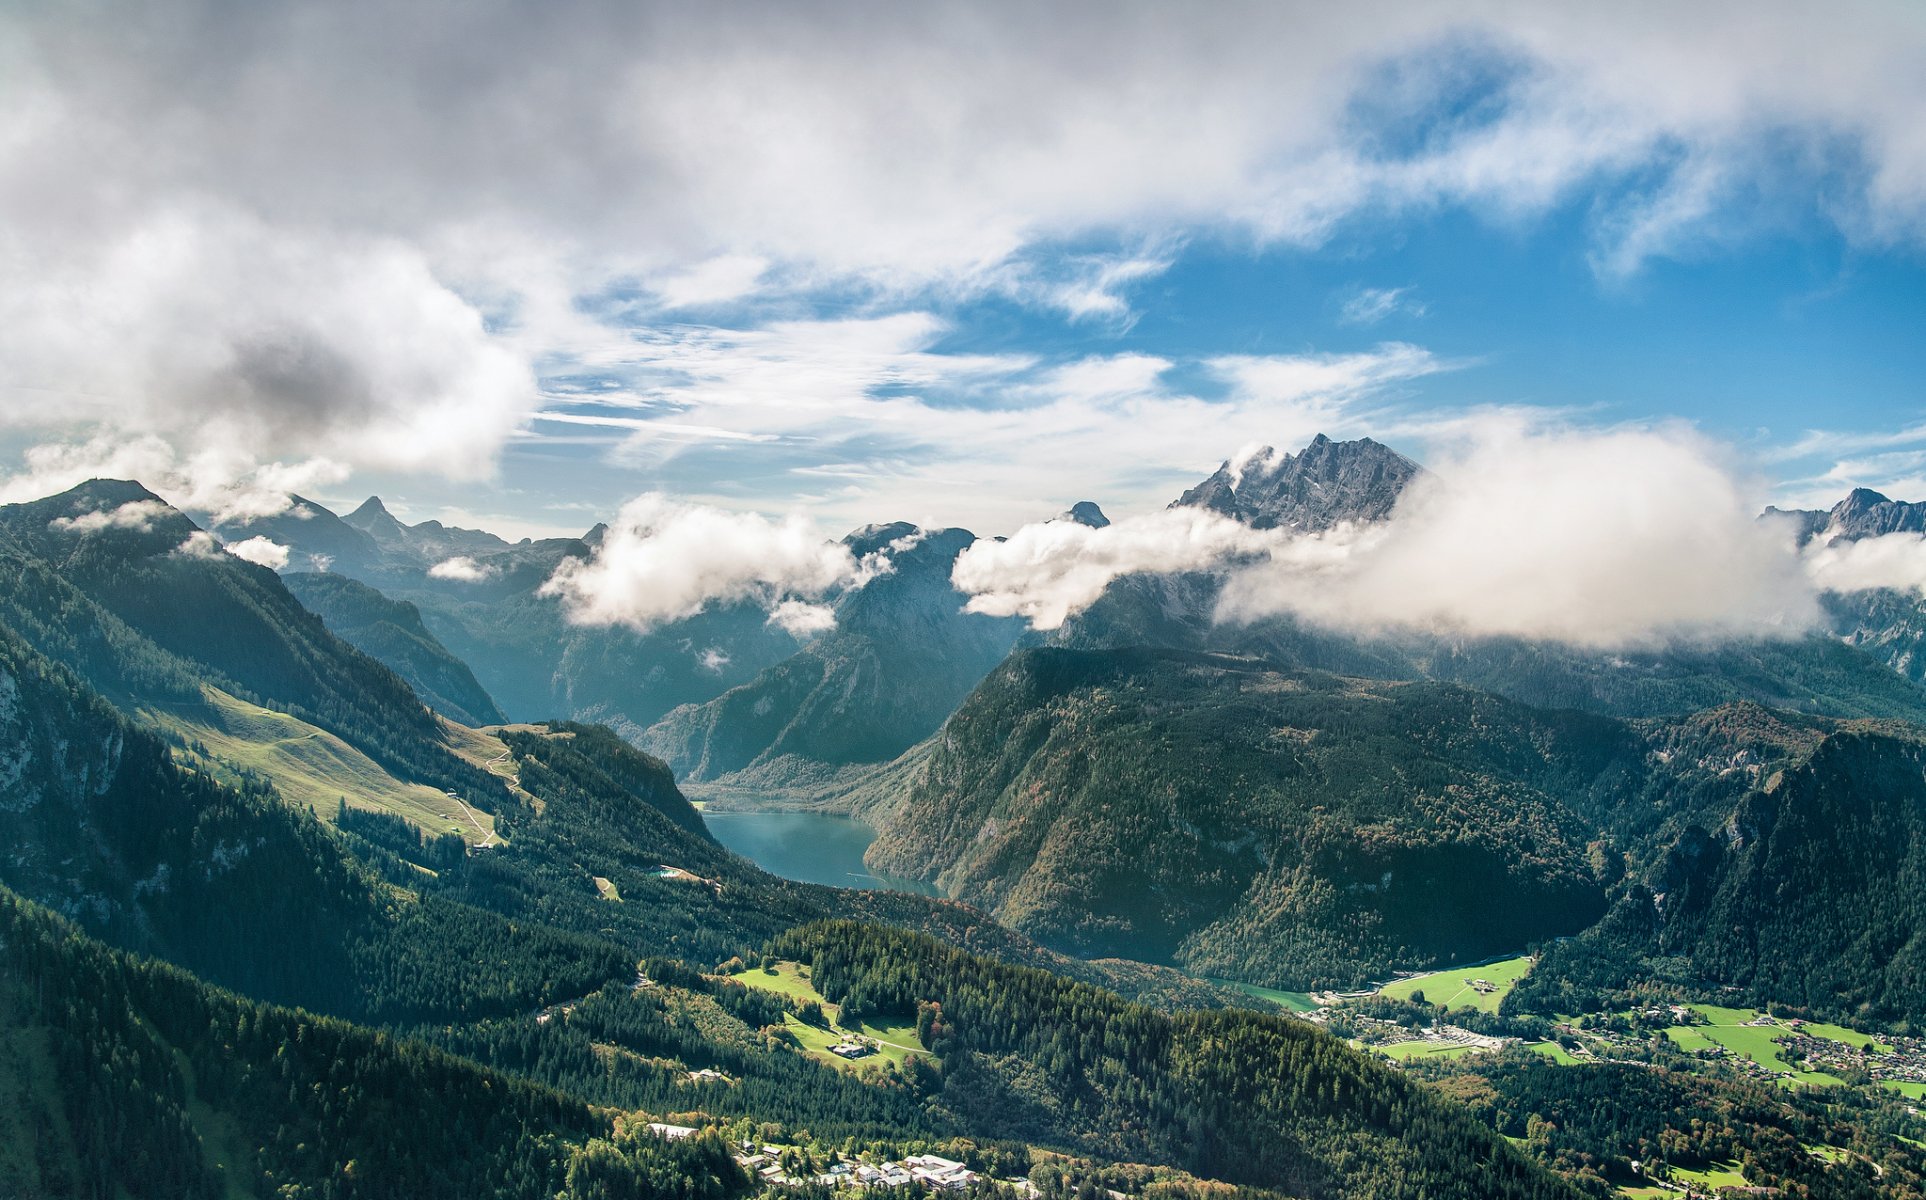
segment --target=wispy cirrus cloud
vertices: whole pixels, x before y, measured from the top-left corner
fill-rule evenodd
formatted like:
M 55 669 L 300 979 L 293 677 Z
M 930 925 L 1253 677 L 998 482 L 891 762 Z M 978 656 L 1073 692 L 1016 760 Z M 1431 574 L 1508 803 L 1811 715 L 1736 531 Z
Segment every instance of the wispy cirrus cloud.
M 1341 432 L 1398 400 L 1400 387 L 1457 365 L 1409 343 L 1390 343 L 1348 354 L 1240 355 L 1186 362 L 1129 351 L 1047 363 L 1026 355 L 946 351 L 947 324 L 930 313 L 781 324 L 750 330 L 686 327 L 637 335 L 625 364 L 612 346 L 598 366 L 623 384 L 571 394 L 571 412 L 545 415 L 539 421 L 607 428 L 624 435 L 609 451 L 685 491 L 776 507 L 799 493 L 831 519 L 857 525 L 883 511 L 930 523 L 1000 529 L 1093 495 L 1115 502 L 1161 502 L 1169 488 L 1220 461 L 1227 447 L 1255 440 L 1294 442 L 1320 431 Z M 742 490 L 717 494 L 718 481 Z

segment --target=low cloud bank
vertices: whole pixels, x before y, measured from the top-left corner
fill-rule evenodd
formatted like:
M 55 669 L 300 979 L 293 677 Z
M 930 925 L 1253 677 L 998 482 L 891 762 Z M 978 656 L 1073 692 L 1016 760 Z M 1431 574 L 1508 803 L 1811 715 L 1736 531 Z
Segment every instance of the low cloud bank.
M 951 574 L 954 586 L 971 596 L 966 610 L 997 616 L 1022 616 L 1036 629 L 1056 629 L 1071 614 L 1089 606 L 1116 577 L 1139 572 L 1171 573 L 1215 567 L 1236 556 L 1266 554 L 1276 545 L 1276 537 L 1205 509 L 1179 508 L 1114 522 L 1100 529 L 1064 519 L 1026 526 L 1004 541 L 979 540 L 960 554 Z
M 1036 629 L 1052 629 L 1096 599 L 1112 580 L 1131 573 L 1210 569 L 1225 577 L 1217 618 L 1238 623 L 1291 615 L 1328 628 L 1364 634 L 1413 630 L 1465 637 L 1512 636 L 1606 650 L 1745 637 L 1791 636 L 1817 625 L 1821 591 L 1926 586 L 1926 538 L 1907 534 L 1800 549 L 1792 521 L 1758 517 L 1762 499 L 1719 447 L 1682 428 L 1569 431 L 1500 423 L 1475 429 L 1408 488 L 1389 520 L 1377 525 L 1346 525 L 1317 535 L 1254 531 L 1212 514 L 1176 510 L 1119 520 L 1102 530 L 1056 522 L 1026 527 L 1004 543 L 978 543 L 959 558 L 953 577 L 972 610 L 1025 616 Z
M 478 563 L 470 556 L 455 556 L 437 563 L 429 569 L 428 574 L 431 578 L 461 582 L 480 582 L 489 578 L 494 574 L 493 570 Z
M 645 632 L 664 623 L 692 616 L 712 603 L 752 602 L 769 610 L 771 622 L 789 630 L 819 631 L 834 623 L 827 610 L 806 602 L 841 586 L 859 584 L 887 567 L 886 560 L 859 560 L 843 545 L 827 540 L 808 522 L 795 514 L 778 521 L 755 515 L 672 501 L 659 494 L 647 494 L 625 505 L 592 558 L 565 560 L 542 588 L 542 594 L 561 597 L 571 622 L 586 625 L 624 625 Z
M 247 539 L 226 544 L 225 548 L 228 553 L 243 560 L 278 571 L 287 565 L 290 553 L 289 547 L 275 542 L 264 536 L 256 536 Z

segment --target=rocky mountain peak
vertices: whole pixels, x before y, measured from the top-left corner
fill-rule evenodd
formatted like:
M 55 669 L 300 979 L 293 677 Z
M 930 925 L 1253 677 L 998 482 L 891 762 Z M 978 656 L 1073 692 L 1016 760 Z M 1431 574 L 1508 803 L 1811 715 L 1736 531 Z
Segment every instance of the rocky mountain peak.
M 1842 538 L 1850 540 L 1898 532 L 1926 532 L 1926 504 L 1895 501 L 1876 491 L 1865 488 L 1856 488 L 1829 511 L 1821 536 L 1827 539 Z
M 1206 507 L 1260 529 L 1285 528 L 1315 533 L 1345 521 L 1376 521 L 1386 518 L 1407 484 L 1423 470 L 1418 464 L 1370 438 L 1337 443 L 1320 433 L 1297 454 L 1281 454 L 1267 445 L 1226 460 L 1216 473 L 1183 494 L 1172 506 Z
M 1091 501 L 1079 501 L 1057 518 L 1092 528 L 1103 528 L 1109 525 L 1110 521 L 1097 504 Z
M 345 523 L 366 533 L 380 542 L 399 540 L 405 535 L 406 527 L 389 512 L 379 497 L 371 495 L 357 508 L 342 518 Z

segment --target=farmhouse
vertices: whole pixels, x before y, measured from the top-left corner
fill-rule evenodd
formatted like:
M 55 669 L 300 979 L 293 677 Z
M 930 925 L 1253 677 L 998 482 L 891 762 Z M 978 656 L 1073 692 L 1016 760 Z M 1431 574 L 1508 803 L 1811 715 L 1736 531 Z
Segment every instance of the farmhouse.
M 876 1054 L 875 1048 L 864 1043 L 853 1041 L 845 1041 L 830 1048 L 831 1053 L 848 1060 L 858 1060 Z

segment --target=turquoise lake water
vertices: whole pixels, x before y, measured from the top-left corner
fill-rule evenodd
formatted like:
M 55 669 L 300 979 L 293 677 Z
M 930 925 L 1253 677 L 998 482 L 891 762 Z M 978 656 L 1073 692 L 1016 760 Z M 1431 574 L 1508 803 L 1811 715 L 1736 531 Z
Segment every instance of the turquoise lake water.
M 704 811 L 703 819 L 718 842 L 776 875 L 797 881 L 841 887 L 894 890 L 934 896 L 937 889 L 921 882 L 878 876 L 863 864 L 863 853 L 876 836 L 872 828 L 850 817 L 821 813 Z

